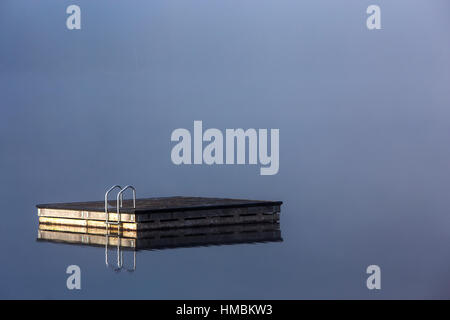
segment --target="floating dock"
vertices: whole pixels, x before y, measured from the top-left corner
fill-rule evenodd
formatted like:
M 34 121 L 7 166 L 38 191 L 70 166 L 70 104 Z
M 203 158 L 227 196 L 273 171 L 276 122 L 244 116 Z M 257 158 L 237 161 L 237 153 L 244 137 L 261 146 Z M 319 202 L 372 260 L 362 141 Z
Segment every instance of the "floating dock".
M 207 227 L 211 226 L 256 223 L 274 223 L 279 222 L 281 201 L 266 201 L 218 198 L 188 197 L 172 197 L 122 200 L 120 192 L 115 201 L 107 201 L 108 191 L 105 196 L 105 201 L 79 202 L 47 204 L 41 204 L 37 205 L 38 210 L 39 222 L 47 232 L 46 226 L 67 226 L 93 229 L 98 228 L 119 229 L 123 231 L 138 231 L 175 228 Z

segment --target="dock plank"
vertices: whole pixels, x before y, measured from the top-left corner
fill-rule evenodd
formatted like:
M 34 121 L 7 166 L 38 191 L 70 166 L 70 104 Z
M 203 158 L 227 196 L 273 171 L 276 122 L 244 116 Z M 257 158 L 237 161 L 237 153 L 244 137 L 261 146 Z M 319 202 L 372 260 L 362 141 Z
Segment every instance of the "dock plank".
M 121 212 L 126 213 L 139 214 L 146 213 L 169 212 L 192 210 L 219 209 L 241 207 L 274 206 L 278 206 L 283 203 L 280 201 L 250 200 L 244 199 L 212 198 L 198 197 L 179 197 L 146 198 L 136 200 L 136 208 L 133 209 L 132 200 L 124 200 Z M 104 212 L 104 201 L 92 201 L 88 202 L 77 202 L 65 203 L 43 204 L 39 204 L 35 207 L 42 209 L 49 209 L 72 210 L 96 212 Z M 115 211 L 116 200 L 108 202 L 111 211 Z

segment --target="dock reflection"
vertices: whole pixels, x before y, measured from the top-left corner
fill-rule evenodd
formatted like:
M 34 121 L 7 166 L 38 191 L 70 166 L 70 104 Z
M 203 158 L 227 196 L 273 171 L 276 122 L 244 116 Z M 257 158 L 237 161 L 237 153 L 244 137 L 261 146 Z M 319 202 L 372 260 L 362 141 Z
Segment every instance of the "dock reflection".
M 125 231 L 117 232 L 104 228 L 93 228 L 59 225 L 39 224 L 37 241 L 86 246 L 105 247 L 105 265 L 117 272 L 122 271 L 133 272 L 136 268 L 136 252 L 143 250 L 158 250 L 207 246 L 229 245 L 272 242 L 283 242 L 279 222 L 266 222 L 264 223 L 254 223 L 216 226 L 187 228 L 163 229 L 157 230 Z M 133 264 L 129 267 L 124 267 L 123 251 L 133 251 Z M 113 258 L 109 253 L 112 249 L 116 249 L 115 262 L 108 261 Z

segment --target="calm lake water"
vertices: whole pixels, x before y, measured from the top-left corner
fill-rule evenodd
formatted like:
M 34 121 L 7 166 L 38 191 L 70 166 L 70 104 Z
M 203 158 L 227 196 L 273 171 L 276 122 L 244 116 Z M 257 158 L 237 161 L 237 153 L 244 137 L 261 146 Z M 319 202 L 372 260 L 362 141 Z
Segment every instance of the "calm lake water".
M 2 1 L 0 5 L 0 199 L 1 203 L 0 244 L 2 259 L 0 278 L 0 298 L 65 299 L 94 298 L 202 299 L 228 298 L 232 299 L 397 298 L 450 298 L 450 87 L 450 26 L 448 1 L 378 1 L 382 11 L 382 30 L 369 31 L 365 26 L 366 8 L 373 1 L 207 1 L 138 1 L 114 3 L 107 1 L 77 1 L 82 10 L 82 30 L 70 31 L 65 27 L 66 9 L 73 1 Z M 205 196 L 284 201 L 281 210 L 282 242 L 168 249 L 136 252 L 137 271 L 116 273 L 105 266 L 105 248 L 37 242 L 38 222 L 36 203 L 101 200 L 106 189 L 112 184 L 135 185 L 139 197 Z M 276 176 L 260 176 L 259 165 L 174 165 L 171 161 L 171 132 L 177 128 L 193 129 L 193 120 L 202 120 L 204 128 L 276 128 L 280 130 L 280 170 Z M 381 291 L 366 289 L 366 267 L 375 263 L 381 267 Z M 82 290 L 66 289 L 66 267 L 73 264 L 81 267 Z M 123 252 L 126 263 L 132 262 L 133 253 Z

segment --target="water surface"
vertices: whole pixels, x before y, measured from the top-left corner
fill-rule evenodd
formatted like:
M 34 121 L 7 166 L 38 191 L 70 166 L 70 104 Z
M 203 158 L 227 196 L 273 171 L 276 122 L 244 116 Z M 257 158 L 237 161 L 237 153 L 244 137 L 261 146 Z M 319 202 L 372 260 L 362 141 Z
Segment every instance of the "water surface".
M 221 1 L 76 1 L 82 7 L 82 30 L 70 31 L 65 28 L 65 9 L 72 1 L 39 1 L 3 0 L 0 4 L 0 162 L 2 218 L 0 225 L 0 248 L 2 255 L 0 298 L 148 298 L 152 299 L 279 298 L 450 298 L 450 148 L 450 72 L 449 3 L 445 1 L 378 1 L 382 9 L 382 30 L 367 31 L 365 10 L 372 1 Z M 185 196 L 208 196 L 283 201 L 280 221 L 284 242 L 170 249 L 137 252 L 137 271 L 116 273 L 105 267 L 103 248 L 36 242 L 38 224 L 36 203 L 101 200 L 107 187 L 116 184 L 134 184 L 140 197 Z M 273 176 L 259 176 L 259 166 L 174 166 L 170 159 L 170 133 L 178 127 L 192 130 L 193 120 L 202 120 L 205 128 L 280 128 L 280 172 Z M 373 264 L 381 266 L 382 290 L 370 292 L 366 287 L 366 266 Z M 66 289 L 66 268 L 73 263 L 82 269 L 82 290 Z

